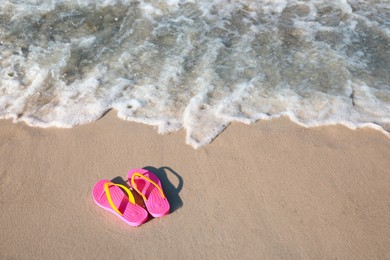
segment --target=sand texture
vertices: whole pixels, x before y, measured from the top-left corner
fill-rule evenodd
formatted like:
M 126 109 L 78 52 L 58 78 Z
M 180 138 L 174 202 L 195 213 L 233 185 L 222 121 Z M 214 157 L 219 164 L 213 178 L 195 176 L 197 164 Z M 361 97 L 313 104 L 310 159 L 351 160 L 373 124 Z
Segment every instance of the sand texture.
M 0 120 L 0 259 L 390 259 L 390 139 L 378 131 L 369 129 L 351 130 L 341 126 L 302 128 L 285 118 L 248 125 L 232 124 L 211 144 L 196 150 L 185 144 L 185 131 L 160 136 L 153 127 L 119 120 L 113 110 L 97 122 L 68 129 L 49 129 L 31 128 L 21 123 L 15 124 L 8 120 Z M 156 219 L 150 218 L 148 222 L 137 228 L 127 225 L 112 214 L 96 206 L 92 199 L 92 186 L 101 179 L 111 179 L 120 183 L 126 181 L 127 171 L 135 167 L 153 169 L 161 179 L 172 209 L 168 216 Z

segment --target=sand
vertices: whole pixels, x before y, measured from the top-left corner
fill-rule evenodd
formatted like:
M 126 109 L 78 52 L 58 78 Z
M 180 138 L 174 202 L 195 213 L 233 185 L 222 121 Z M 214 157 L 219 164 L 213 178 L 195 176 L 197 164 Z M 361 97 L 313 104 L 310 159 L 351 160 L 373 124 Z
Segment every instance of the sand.
M 0 259 L 390 259 L 390 139 L 380 132 L 370 129 L 351 130 L 342 126 L 303 128 L 285 118 L 259 122 L 252 125 L 232 124 L 211 144 L 196 150 L 185 144 L 185 130 L 161 136 L 153 127 L 119 120 L 113 110 L 99 121 L 69 129 L 44 129 L 28 127 L 22 123 L 15 124 L 8 120 L 0 120 Z M 102 178 L 125 183 L 128 169 L 148 167 L 156 172 L 161 179 L 172 208 L 171 213 L 163 218 L 151 219 L 140 227 L 131 227 L 112 214 L 96 206 L 91 197 L 92 186 Z

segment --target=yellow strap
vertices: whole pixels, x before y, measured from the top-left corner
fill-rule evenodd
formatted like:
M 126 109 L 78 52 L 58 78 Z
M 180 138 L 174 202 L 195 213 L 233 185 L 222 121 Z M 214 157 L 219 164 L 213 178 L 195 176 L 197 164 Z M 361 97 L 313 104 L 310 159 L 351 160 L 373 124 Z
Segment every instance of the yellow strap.
M 144 175 L 137 172 L 134 172 L 131 178 L 131 183 L 133 188 L 141 195 L 145 202 L 147 199 L 144 194 L 139 191 L 134 181 L 135 176 L 141 177 L 142 178 L 148 181 L 152 184 L 159 190 L 162 195 L 163 198 L 165 198 L 165 195 L 161 188 L 153 181 L 149 178 L 145 176 Z
M 112 208 L 120 215 L 123 216 L 123 215 L 115 205 L 112 200 L 109 190 L 109 186 L 117 186 L 123 189 L 127 193 L 129 201 L 134 204 L 135 204 L 135 200 L 133 195 L 129 189 L 123 185 L 110 182 L 106 182 L 104 185 L 104 189 L 109 203 Z

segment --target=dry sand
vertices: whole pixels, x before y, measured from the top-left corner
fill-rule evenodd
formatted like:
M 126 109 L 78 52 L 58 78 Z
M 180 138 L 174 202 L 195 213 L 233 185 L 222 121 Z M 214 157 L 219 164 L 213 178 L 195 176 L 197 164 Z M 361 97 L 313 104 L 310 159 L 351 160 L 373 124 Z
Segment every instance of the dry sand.
M 153 127 L 119 120 L 113 111 L 98 121 L 70 129 L 40 129 L 12 123 L 7 119 L 0 122 L 0 259 L 386 259 L 390 259 L 390 139 L 380 132 L 368 129 L 352 130 L 338 126 L 305 129 L 284 118 L 270 121 L 263 121 L 252 125 L 232 124 L 211 144 L 196 150 L 185 144 L 185 132 L 181 131 L 167 135 L 159 135 Z M 151 219 L 143 225 L 135 228 L 127 225 L 112 214 L 96 206 L 92 199 L 91 190 L 96 181 L 104 178 L 124 182 L 129 168 L 150 166 L 159 175 L 172 206 L 171 214 L 163 218 Z

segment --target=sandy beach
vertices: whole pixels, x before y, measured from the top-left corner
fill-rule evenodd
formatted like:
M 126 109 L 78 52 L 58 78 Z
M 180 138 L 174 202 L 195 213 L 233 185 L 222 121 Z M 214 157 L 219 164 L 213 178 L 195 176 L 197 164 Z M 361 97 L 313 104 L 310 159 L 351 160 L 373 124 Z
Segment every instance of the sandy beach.
M 185 144 L 185 130 L 161 136 L 150 126 L 119 120 L 114 110 L 98 121 L 70 129 L 33 128 L 21 123 L 15 124 L 8 120 L 0 120 L 0 259 L 305 259 L 390 259 L 390 139 L 380 132 L 370 129 L 351 130 L 342 126 L 306 128 L 297 125 L 285 118 L 259 122 L 252 125 L 232 124 L 210 144 L 196 150 Z M 171 206 L 171 214 L 162 218 L 152 218 L 140 227 L 131 227 L 112 214 L 96 206 L 91 195 L 93 185 L 101 179 L 111 179 L 120 183 L 126 182 L 128 169 L 145 167 L 152 170 L 160 177 Z

